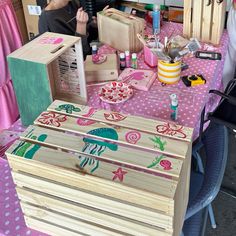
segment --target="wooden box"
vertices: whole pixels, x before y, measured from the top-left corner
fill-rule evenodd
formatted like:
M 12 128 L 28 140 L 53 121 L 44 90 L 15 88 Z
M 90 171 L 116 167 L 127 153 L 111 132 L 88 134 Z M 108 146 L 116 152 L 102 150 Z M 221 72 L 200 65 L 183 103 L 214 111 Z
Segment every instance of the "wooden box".
M 137 33 L 143 35 L 144 27 L 144 19 L 137 17 L 131 16 L 130 14 L 111 8 L 106 11 L 98 12 L 97 15 L 98 24 L 99 38 L 100 41 L 111 46 L 112 47 L 121 51 L 129 50 L 131 52 L 138 52 L 144 47 L 137 37 Z
M 76 37 L 52 33 L 45 33 L 12 53 L 8 57 L 8 63 L 16 95 L 21 118 L 23 125 L 31 125 L 38 115 L 43 111 L 56 99 L 62 99 L 66 101 L 85 103 L 87 99 L 85 78 L 83 56 L 80 37 Z
M 62 101 L 55 101 L 35 120 L 34 125 L 28 127 L 19 140 L 14 143 L 7 152 L 7 156 L 12 169 L 12 173 L 27 225 L 55 236 L 103 235 L 164 236 L 180 236 L 188 201 L 192 129 L 177 125 L 135 116 L 131 116 L 104 110 L 97 110 L 91 107 L 83 106 Z
M 94 64 L 92 61 L 92 57 L 93 56 L 89 55 L 86 57 L 85 66 L 85 70 L 86 82 L 97 82 L 106 81 L 117 80 L 117 79 L 119 75 L 119 71 L 117 55 L 115 54 L 107 54 L 107 59 L 104 63 L 100 64 Z
M 203 42 L 211 43 L 216 45 L 220 43 L 221 35 L 222 35 L 225 23 L 226 8 L 227 2 L 224 0 L 219 4 L 220 0 L 218 1 L 208 0 L 210 1 L 200 0 L 184 0 L 184 23 L 183 34 L 188 37 L 194 37 L 198 39 Z

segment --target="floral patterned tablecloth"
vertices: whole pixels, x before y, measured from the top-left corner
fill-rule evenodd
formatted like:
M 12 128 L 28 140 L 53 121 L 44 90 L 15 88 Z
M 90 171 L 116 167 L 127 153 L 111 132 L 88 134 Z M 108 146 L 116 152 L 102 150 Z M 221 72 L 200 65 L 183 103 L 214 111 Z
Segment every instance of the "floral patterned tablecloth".
M 88 94 L 89 100 L 88 105 L 97 108 L 101 108 L 118 111 L 124 113 L 171 121 L 170 118 L 170 103 L 169 94 L 176 93 L 179 99 L 178 124 L 194 128 L 193 140 L 198 136 L 199 122 L 201 111 L 206 104 L 206 110 L 212 110 L 217 104 L 218 98 L 208 94 L 209 89 L 221 89 L 222 85 L 221 80 L 223 67 L 228 41 L 228 36 L 225 31 L 222 37 L 220 46 L 212 49 L 222 53 L 223 60 L 219 61 L 214 61 L 197 59 L 193 57 L 184 59 L 184 62 L 189 65 L 189 69 L 183 71 L 182 75 L 196 74 L 202 74 L 208 83 L 194 87 L 186 87 L 180 80 L 179 84 L 162 86 L 160 82 L 156 80 L 148 92 L 135 90 L 133 97 L 124 103 L 115 105 L 108 104 L 101 101 L 98 96 L 99 86 L 88 86 Z M 10 168 L 6 159 L 0 157 L 0 236 L 39 236 L 44 234 L 31 229 L 27 228 L 25 224 L 13 181 L 12 180 Z M 19 119 L 9 130 L 5 131 L 0 134 L 0 156 L 4 154 L 5 148 L 13 142 L 24 129 L 21 124 Z M 162 28 L 161 37 L 162 42 L 165 35 L 169 35 L 182 34 L 182 25 L 174 23 L 165 23 Z M 138 68 L 150 69 L 143 61 L 143 52 L 138 53 Z M 108 46 L 103 46 L 99 52 L 102 53 L 116 52 Z M 205 48 L 209 45 L 201 45 Z

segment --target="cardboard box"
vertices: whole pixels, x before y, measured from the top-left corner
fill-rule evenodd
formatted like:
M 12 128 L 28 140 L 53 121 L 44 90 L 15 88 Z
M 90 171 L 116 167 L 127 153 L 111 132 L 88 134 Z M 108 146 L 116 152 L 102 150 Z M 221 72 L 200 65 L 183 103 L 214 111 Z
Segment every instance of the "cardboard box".
M 109 54 L 107 55 L 107 59 L 104 63 L 100 64 L 94 64 L 92 61 L 92 56 L 90 55 L 88 55 L 86 60 L 85 63 L 85 71 L 86 81 L 89 82 L 95 82 L 108 81 L 115 80 L 118 78 L 119 74 L 117 55 L 115 54 Z
M 41 14 L 41 12 L 42 10 L 49 0 L 22 0 L 23 7 L 25 18 L 28 33 L 28 37 L 30 40 L 32 39 L 36 36 L 38 35 L 38 25 L 39 17 Z
M 23 42 L 24 43 L 28 42 L 28 38 L 26 24 L 23 10 L 23 6 L 21 0 L 12 0 L 12 4 L 15 11 L 15 12 L 17 19 L 19 27 Z

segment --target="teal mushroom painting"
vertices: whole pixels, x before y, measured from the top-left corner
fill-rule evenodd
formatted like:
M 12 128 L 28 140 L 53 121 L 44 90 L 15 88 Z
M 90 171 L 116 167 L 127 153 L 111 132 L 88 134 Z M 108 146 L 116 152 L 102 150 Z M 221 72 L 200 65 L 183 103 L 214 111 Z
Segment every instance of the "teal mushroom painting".
M 101 156 L 102 153 L 108 148 L 113 151 L 117 151 L 118 147 L 118 145 L 114 143 L 102 141 L 103 140 L 96 140 L 92 138 L 85 137 L 83 140 L 85 144 L 85 145 L 82 150 L 85 154 L 91 154 L 97 156 Z M 109 128 L 98 128 L 92 130 L 87 133 L 88 134 L 108 139 L 113 140 L 118 140 L 118 135 L 115 129 Z M 90 173 L 93 173 L 99 166 L 99 160 L 85 156 L 80 155 L 79 157 L 80 161 L 79 168 L 83 168 L 87 165 L 91 166 L 91 167 Z

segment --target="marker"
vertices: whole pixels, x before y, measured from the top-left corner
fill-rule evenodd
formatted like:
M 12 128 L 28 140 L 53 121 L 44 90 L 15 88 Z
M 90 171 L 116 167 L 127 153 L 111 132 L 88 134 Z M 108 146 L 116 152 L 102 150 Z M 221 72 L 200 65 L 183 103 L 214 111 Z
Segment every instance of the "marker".
M 171 119 L 175 121 L 177 120 L 178 114 L 178 102 L 177 95 L 175 94 L 171 94 L 170 97 L 171 101 L 171 105 L 170 106 L 172 111 L 171 114 Z

